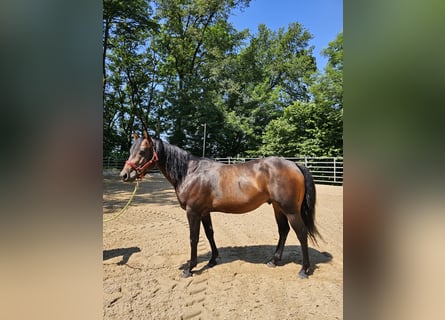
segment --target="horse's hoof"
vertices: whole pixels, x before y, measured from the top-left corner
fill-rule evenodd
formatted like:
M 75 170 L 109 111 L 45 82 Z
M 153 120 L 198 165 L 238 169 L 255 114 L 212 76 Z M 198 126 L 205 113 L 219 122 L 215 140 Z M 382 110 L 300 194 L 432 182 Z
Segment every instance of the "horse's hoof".
M 183 270 L 183 272 L 181 274 L 181 278 L 187 278 L 193 276 L 193 273 L 189 270 Z
M 302 279 L 307 279 L 308 277 L 308 275 L 305 270 L 301 270 L 298 274 L 299 278 Z
M 208 268 L 212 268 L 217 265 L 217 261 L 215 260 L 212 261 L 212 260 L 208 262 L 207 267 Z
M 272 260 L 271 260 L 267 262 L 266 265 L 271 268 L 275 268 L 276 266 L 275 262 Z

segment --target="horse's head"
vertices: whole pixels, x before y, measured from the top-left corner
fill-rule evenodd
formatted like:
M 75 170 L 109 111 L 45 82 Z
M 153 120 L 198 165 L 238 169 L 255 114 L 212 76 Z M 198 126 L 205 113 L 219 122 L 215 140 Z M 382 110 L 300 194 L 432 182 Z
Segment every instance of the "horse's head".
M 147 131 L 144 131 L 144 138 L 140 138 L 135 132 L 134 137 L 134 141 L 131 147 L 130 151 L 130 155 L 123 168 L 120 174 L 124 182 L 131 182 L 137 179 L 139 180 L 155 166 L 158 160 L 158 156 L 154 148 L 153 140 L 148 135 Z

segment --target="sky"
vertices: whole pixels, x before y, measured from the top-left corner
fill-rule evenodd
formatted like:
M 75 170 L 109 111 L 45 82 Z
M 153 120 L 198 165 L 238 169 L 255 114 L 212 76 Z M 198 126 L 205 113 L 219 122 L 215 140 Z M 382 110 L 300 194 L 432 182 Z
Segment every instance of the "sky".
M 263 23 L 270 29 L 276 31 L 281 27 L 287 29 L 288 23 L 297 22 L 303 25 L 303 27 L 313 35 L 313 39 L 308 44 L 315 47 L 313 53 L 316 59 L 318 69 L 323 70 L 327 62 L 327 58 L 321 56 L 321 50 L 327 47 L 329 42 L 335 39 L 336 35 L 343 30 L 343 0 L 252 0 L 249 7 L 241 11 L 237 11 L 228 19 L 238 31 L 248 28 L 252 34 L 256 34 L 258 25 Z

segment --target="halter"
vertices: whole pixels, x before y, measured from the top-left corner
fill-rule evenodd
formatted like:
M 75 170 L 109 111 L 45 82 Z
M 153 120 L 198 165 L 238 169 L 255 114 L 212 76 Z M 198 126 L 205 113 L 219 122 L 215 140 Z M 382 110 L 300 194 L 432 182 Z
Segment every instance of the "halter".
M 153 148 L 153 154 L 152 158 L 148 161 L 142 166 L 138 166 L 134 163 L 127 160 L 126 163 L 127 164 L 134 169 L 137 173 L 138 174 L 137 179 L 140 180 L 145 176 L 146 172 L 144 172 L 148 166 L 149 167 L 152 163 L 156 163 L 159 159 L 156 151 Z

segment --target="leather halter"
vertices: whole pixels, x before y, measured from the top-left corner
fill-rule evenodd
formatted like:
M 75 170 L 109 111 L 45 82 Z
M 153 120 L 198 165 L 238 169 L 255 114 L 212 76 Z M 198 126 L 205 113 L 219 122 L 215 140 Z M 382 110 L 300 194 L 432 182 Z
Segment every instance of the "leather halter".
M 141 180 L 145 175 L 148 172 L 145 172 L 146 168 L 150 166 L 151 164 L 155 163 L 159 160 L 157 152 L 153 149 L 153 154 L 152 158 L 148 161 L 142 166 L 138 166 L 134 163 L 127 160 L 126 163 L 127 164 L 134 169 L 137 173 L 138 174 L 137 179 Z

